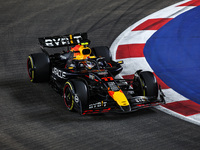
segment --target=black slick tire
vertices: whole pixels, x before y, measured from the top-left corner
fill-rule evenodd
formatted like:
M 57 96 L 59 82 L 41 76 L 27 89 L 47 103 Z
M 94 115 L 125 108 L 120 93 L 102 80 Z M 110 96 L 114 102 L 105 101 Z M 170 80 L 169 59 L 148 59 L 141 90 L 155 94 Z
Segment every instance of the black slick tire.
M 88 109 L 88 99 L 89 95 L 88 90 L 89 92 L 87 84 L 82 80 L 80 79 L 70 79 L 65 83 L 63 91 L 64 101 L 68 109 L 68 110 L 72 111 L 76 110 L 82 114 L 83 111 L 87 109 Z
M 147 96 L 156 97 L 157 99 L 158 95 L 158 85 L 155 77 L 153 73 L 149 71 L 142 71 L 140 72 L 136 72 L 135 76 L 133 80 L 133 85 L 134 91 L 136 96 Z
M 50 75 L 50 61 L 49 56 L 43 53 L 34 53 L 36 54 L 32 54 L 28 56 L 27 61 L 27 69 L 29 77 L 31 82 L 45 82 L 49 81 Z
M 92 50 L 92 51 L 96 57 L 104 57 L 107 62 L 111 62 L 112 61 L 112 57 L 109 49 L 107 46 L 101 46 L 97 47 L 93 47 Z

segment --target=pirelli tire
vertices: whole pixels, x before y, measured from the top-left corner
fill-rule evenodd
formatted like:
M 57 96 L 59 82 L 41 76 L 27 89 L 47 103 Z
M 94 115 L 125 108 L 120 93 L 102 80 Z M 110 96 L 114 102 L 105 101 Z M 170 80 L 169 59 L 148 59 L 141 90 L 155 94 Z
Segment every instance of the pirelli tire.
M 107 46 L 101 46 L 97 47 L 93 47 L 92 50 L 92 51 L 96 57 L 104 57 L 107 62 L 111 62 L 112 61 L 112 57 L 109 49 Z
M 133 81 L 133 85 L 134 91 L 136 96 L 148 96 L 157 98 L 158 96 L 158 86 L 157 81 L 153 73 L 149 71 L 137 71 L 135 74 Z
M 48 82 L 50 78 L 50 61 L 49 56 L 44 53 L 34 53 L 36 54 L 32 54 L 28 56 L 27 61 L 27 69 L 29 77 L 31 82 Z
M 83 80 L 79 79 L 69 79 L 65 84 L 63 90 L 63 95 L 65 104 L 67 107 L 69 111 L 78 111 L 81 115 L 84 110 L 88 109 L 88 102 L 89 92 L 87 84 Z

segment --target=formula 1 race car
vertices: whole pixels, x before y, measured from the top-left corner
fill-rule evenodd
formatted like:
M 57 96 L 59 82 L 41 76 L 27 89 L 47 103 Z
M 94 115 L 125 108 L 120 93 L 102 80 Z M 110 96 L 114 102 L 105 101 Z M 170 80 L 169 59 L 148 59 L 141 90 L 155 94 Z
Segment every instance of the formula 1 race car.
M 111 112 L 131 112 L 140 109 L 165 103 L 164 95 L 152 72 L 139 70 L 135 73 L 133 79 L 127 79 L 115 78 L 122 70 L 122 61 L 117 62 L 113 61 L 108 47 L 103 46 L 90 48 L 88 46 L 90 42 L 87 37 L 87 33 L 79 33 L 77 34 L 60 36 L 56 36 L 39 38 L 39 43 L 43 53 L 36 53 L 28 55 L 27 66 L 28 74 L 31 82 L 49 82 L 54 89 L 63 96 L 65 104 L 70 111 L 76 111 L 83 115 L 88 114 Z M 57 53 L 49 54 L 46 48 L 60 48 L 64 51 Z

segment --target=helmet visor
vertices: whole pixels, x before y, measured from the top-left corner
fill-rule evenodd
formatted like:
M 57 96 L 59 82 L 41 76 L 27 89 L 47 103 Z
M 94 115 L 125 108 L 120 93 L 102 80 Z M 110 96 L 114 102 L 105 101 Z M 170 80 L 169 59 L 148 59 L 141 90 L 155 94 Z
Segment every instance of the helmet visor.
M 88 48 L 86 48 L 82 50 L 82 54 L 85 55 L 90 55 L 91 54 L 91 50 Z

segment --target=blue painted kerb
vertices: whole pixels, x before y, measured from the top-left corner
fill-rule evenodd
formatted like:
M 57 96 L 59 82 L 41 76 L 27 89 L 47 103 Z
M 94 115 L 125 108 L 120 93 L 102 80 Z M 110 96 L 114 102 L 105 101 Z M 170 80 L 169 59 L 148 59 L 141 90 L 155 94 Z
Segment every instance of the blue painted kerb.
M 154 34 L 147 42 L 144 49 L 144 54 L 148 62 L 154 71 L 165 83 L 176 91 L 189 99 L 194 101 L 200 104 L 200 6 L 193 9 L 182 14 L 175 18 L 165 25 Z

